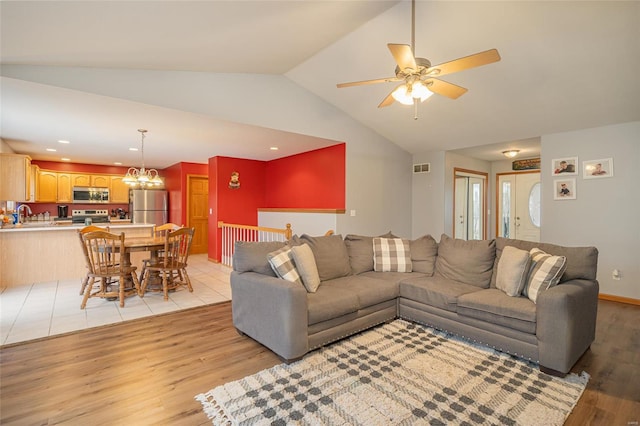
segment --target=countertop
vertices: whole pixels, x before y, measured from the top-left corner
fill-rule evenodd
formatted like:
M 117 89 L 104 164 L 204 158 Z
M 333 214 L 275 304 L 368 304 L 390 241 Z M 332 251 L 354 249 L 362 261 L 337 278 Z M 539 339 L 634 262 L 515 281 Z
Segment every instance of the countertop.
M 83 228 L 85 224 L 74 224 L 67 222 L 55 221 L 57 222 L 29 222 L 26 224 L 15 226 L 13 225 L 0 227 L 0 233 L 11 232 L 23 232 L 46 231 L 58 231 L 75 230 Z M 133 223 L 127 220 L 119 221 L 119 220 L 108 223 L 96 223 L 92 225 L 103 227 L 109 226 L 110 230 L 126 228 L 150 228 L 156 225 L 153 224 Z

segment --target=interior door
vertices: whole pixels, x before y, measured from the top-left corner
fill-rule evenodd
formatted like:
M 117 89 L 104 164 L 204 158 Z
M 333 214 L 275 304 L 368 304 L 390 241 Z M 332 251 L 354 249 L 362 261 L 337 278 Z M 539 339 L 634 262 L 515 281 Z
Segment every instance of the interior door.
M 192 241 L 191 254 L 203 253 L 207 253 L 208 249 L 208 178 L 201 176 L 188 176 L 188 210 L 187 225 L 195 228 L 194 236 Z
M 486 188 L 488 176 L 487 173 L 455 168 L 454 171 L 454 218 L 453 225 L 455 238 L 467 240 L 480 240 L 486 238 Z
M 530 173 L 506 174 L 498 176 L 497 198 L 498 202 L 497 235 L 502 237 L 520 239 L 530 241 L 539 242 L 541 221 L 540 214 L 540 172 Z

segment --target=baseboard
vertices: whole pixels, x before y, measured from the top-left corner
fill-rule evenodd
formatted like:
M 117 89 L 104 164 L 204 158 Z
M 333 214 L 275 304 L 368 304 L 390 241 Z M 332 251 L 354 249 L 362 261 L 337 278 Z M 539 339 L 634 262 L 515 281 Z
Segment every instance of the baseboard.
M 631 298 L 613 295 L 603 294 L 599 294 L 599 299 L 604 300 L 612 301 L 615 302 L 636 305 L 640 306 L 640 300 Z

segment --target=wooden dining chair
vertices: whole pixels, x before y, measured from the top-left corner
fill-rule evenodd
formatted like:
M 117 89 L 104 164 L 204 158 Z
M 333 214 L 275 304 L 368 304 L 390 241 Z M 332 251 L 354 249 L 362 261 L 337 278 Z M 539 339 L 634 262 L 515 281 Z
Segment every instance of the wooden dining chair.
M 80 234 L 90 263 L 89 280 L 85 289 L 81 309 L 85 308 L 89 298 L 93 297 L 110 298 L 119 298 L 120 307 L 124 307 L 125 297 L 131 295 L 140 293 L 140 284 L 136 272 L 136 267 L 127 265 L 123 262 L 125 253 L 125 234 L 114 234 L 102 230 Z M 118 277 L 118 291 L 113 290 L 112 279 Z M 133 288 L 125 288 L 129 278 L 133 283 Z M 96 289 L 93 288 L 97 280 L 99 284 Z
M 149 283 L 151 272 L 157 272 L 162 278 L 162 285 L 164 296 L 164 300 L 168 301 L 168 291 L 173 290 L 181 286 L 186 286 L 190 292 L 194 292 L 186 270 L 188 257 L 195 230 L 195 228 L 182 227 L 167 234 L 165 238 L 164 253 L 157 265 L 149 264 L 147 267 L 147 273 L 143 276 L 141 289 L 140 293 L 143 297 Z
M 89 274 L 91 271 L 91 265 L 88 253 L 87 254 L 86 246 L 82 238 L 83 235 L 89 233 L 89 232 L 102 231 L 106 230 L 108 233 L 110 229 L 109 226 L 102 228 L 94 225 L 90 225 L 82 228 L 78 230 L 78 234 L 80 242 L 82 247 L 85 260 L 85 265 L 87 269 L 87 273 L 83 279 L 81 283 L 81 289 L 79 294 L 83 295 L 85 291 L 85 288 L 89 280 Z
M 173 231 L 180 228 L 184 226 L 184 225 L 179 226 L 179 225 L 170 222 L 158 226 L 154 225 L 153 230 L 153 237 L 164 237 L 168 232 Z M 147 269 L 147 266 L 151 263 L 151 259 L 143 259 L 142 264 L 142 269 L 140 275 L 140 280 L 143 279 Z M 162 256 L 162 251 L 158 251 L 158 256 Z

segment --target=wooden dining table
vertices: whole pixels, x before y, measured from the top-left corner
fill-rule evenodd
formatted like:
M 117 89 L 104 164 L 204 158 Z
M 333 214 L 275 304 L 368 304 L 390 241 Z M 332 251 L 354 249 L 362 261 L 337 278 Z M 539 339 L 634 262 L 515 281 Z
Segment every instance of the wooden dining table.
M 165 237 L 148 236 L 150 237 L 125 237 L 124 245 L 125 247 L 125 252 L 123 258 L 123 262 L 125 266 L 131 266 L 131 260 L 130 253 L 135 252 L 149 251 L 150 253 L 151 264 L 156 264 L 158 261 L 158 252 L 165 247 Z M 162 290 L 162 283 L 156 273 L 155 276 L 150 276 L 147 290 L 153 291 Z

